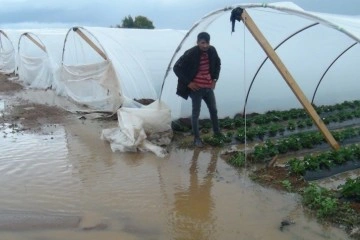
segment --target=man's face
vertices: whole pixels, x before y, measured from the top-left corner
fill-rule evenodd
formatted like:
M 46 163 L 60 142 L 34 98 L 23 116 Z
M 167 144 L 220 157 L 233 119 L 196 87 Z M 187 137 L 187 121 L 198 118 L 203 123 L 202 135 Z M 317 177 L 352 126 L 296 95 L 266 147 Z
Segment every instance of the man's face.
M 209 44 L 210 46 L 209 42 L 208 42 L 204 40 L 199 40 L 197 43 L 197 44 L 201 51 L 207 51 L 209 48 Z

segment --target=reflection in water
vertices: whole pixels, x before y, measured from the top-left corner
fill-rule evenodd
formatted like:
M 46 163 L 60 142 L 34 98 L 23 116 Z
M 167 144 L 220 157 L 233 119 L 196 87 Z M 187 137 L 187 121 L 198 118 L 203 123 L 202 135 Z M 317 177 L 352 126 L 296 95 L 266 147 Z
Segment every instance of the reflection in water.
M 211 196 L 211 189 L 213 185 L 213 176 L 216 169 L 217 155 L 213 152 L 204 177 L 200 177 L 198 164 L 200 151 L 197 149 L 194 151 L 189 170 L 190 183 L 186 189 L 181 189 L 175 193 L 175 202 L 174 206 L 175 218 L 173 219 L 175 228 L 175 234 L 179 236 L 174 239 L 196 239 L 200 240 L 205 239 L 211 239 L 212 232 L 215 228 L 214 222 L 216 218 L 211 214 L 214 207 L 214 202 Z

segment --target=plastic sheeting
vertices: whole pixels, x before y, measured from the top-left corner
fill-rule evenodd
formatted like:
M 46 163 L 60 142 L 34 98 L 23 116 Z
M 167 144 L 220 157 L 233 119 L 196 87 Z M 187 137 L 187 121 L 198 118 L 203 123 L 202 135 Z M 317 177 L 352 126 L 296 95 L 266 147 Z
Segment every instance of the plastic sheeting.
M 120 28 L 101 28 L 87 27 L 85 28 L 74 28 L 69 31 L 67 35 L 64 47 L 63 64 L 59 77 L 61 82 L 66 85 L 72 80 L 67 73 L 64 76 L 64 69 L 71 67 L 73 70 L 78 67 L 93 66 L 97 64 L 109 64 L 113 67 L 115 74 L 107 82 L 113 81 L 112 85 L 117 84 L 117 89 L 122 101 L 120 104 L 127 106 L 135 104 L 134 99 L 157 99 L 161 88 L 162 80 L 171 57 L 175 51 L 176 47 L 185 34 L 185 31 L 170 30 L 118 29 Z M 103 53 L 104 57 L 94 50 L 94 48 L 80 36 L 76 30 L 80 30 L 90 41 L 93 45 Z M 93 82 L 98 81 L 94 78 L 104 78 L 109 76 L 92 75 Z M 78 101 L 82 102 L 79 96 L 86 96 L 86 90 L 83 93 L 79 92 Z M 97 99 L 93 92 L 86 97 Z
M 34 29 L 24 33 L 20 36 L 18 46 L 18 55 L 17 59 L 19 80 L 23 82 L 31 88 L 38 88 L 42 89 L 51 88 L 55 88 L 59 85 L 56 82 L 55 75 L 61 65 L 63 44 L 67 30 L 63 29 Z
M 188 33 L 188 35 L 179 46 L 179 51 L 174 55 L 169 70 L 172 69 L 174 63 L 185 51 L 196 43 L 196 37 L 199 32 L 206 31 L 211 34 L 211 42 L 217 49 L 222 61 L 222 69 L 215 91 L 219 117 L 232 117 L 238 113 L 243 113 L 247 95 L 246 113 L 257 112 L 261 113 L 270 110 L 281 110 L 302 107 L 295 96 L 270 60 L 266 60 L 266 54 L 247 29 L 242 22 L 236 22 L 235 32 L 231 33 L 230 15 L 233 8 L 240 7 L 245 9 L 273 48 L 277 48 L 276 52 L 309 100 L 314 99 L 314 104 L 332 104 L 348 100 L 358 99 L 360 73 L 357 69 L 357 64 L 360 59 L 360 48 L 358 43 L 360 35 L 360 18 L 355 16 L 345 16 L 308 12 L 289 2 L 284 3 L 262 4 L 243 4 L 218 10 L 207 15 L 198 21 Z M 191 100 L 186 101 L 175 95 L 177 80 L 175 74 L 170 70 L 165 80 L 161 100 L 167 103 L 172 111 L 172 118 L 190 117 L 191 113 Z M 208 110 L 204 106 L 201 112 L 201 118 L 209 118 Z M 349 51 L 343 52 L 350 47 Z
M 61 29 L 39 29 L 7 30 L 2 35 L 2 48 L 0 55 L 1 71 L 7 73 L 16 71 L 21 81 L 30 88 L 46 89 L 51 88 L 56 90 L 57 94 L 65 96 L 78 103 L 83 111 L 85 106 L 91 111 L 106 111 L 115 112 L 121 106 L 141 106 L 133 99 L 157 99 L 161 88 L 162 80 L 171 57 L 175 51 L 175 48 L 186 33 L 185 31 L 167 29 L 159 30 L 105 28 L 82 28 L 74 27 L 69 30 Z M 79 30 L 90 40 L 86 42 L 75 30 Z M 94 50 L 93 46 L 97 47 L 104 55 L 103 57 Z M 76 111 L 76 109 L 67 109 L 71 111 Z
M 63 65 L 59 71 L 62 71 L 59 74 L 63 77 L 58 80 L 59 85 L 56 90 L 69 98 L 75 103 L 80 104 L 89 109 L 98 110 L 109 112 L 116 112 L 121 105 L 123 101 L 119 93 L 119 89 L 117 81 L 113 81 L 117 78 L 112 63 L 107 61 L 99 63 L 79 66 L 67 66 Z
M 171 119 L 170 109 L 163 103 L 158 100 L 147 106 L 143 106 L 142 108 L 121 108 L 117 111 L 119 127 L 117 128 L 107 129 L 103 129 L 101 138 L 110 142 L 111 148 L 113 151 L 128 152 L 135 152 L 139 151 L 156 153 L 155 154 L 160 157 L 164 157 L 167 153 L 165 148 L 160 146 L 165 146 L 169 144 L 172 138 Z
M 20 31 L 22 30 L 0 30 L 0 72 L 3 73 L 8 74 L 12 73 L 16 71 L 16 54 L 17 50 L 16 45 L 18 38 L 22 32 Z

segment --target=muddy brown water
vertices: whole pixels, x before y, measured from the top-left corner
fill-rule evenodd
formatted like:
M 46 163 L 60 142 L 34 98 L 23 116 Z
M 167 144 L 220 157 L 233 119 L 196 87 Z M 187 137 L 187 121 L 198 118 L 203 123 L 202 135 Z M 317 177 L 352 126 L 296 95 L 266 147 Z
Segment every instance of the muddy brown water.
M 0 133 L 0 181 L 1 185 L 0 198 L 0 239 L 25 240 L 65 239 L 69 240 L 128 239 L 194 239 L 198 240 L 219 239 L 278 239 L 349 239 L 341 229 L 321 225 L 312 217 L 304 214 L 298 195 L 280 192 L 262 187 L 251 181 L 246 170 L 239 171 L 221 160 L 219 150 L 184 150 L 171 147 L 169 156 L 161 159 L 150 153 L 126 153 L 112 152 L 109 144 L 100 139 L 101 129 L 115 126 L 113 122 L 86 119 L 82 120 L 75 116 L 60 124 L 44 124 L 39 132 L 17 132 L 14 128 L 4 125 Z M 283 219 L 290 219 L 296 223 L 279 231 L 280 224 Z M 20 95 L 34 100 L 31 94 Z

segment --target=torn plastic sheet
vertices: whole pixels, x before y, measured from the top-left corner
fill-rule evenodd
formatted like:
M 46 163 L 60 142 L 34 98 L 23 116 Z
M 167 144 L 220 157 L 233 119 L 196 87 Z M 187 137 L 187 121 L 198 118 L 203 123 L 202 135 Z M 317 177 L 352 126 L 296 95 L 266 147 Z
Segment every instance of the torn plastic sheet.
M 110 143 L 112 151 L 127 152 L 152 152 L 160 157 L 166 156 L 167 152 L 165 147 L 170 143 L 173 135 L 171 127 L 171 116 L 170 109 L 163 103 L 159 101 L 156 101 L 151 104 L 140 108 L 121 108 L 117 111 L 119 128 L 104 129 L 102 132 L 101 139 L 108 141 Z

